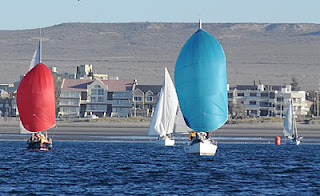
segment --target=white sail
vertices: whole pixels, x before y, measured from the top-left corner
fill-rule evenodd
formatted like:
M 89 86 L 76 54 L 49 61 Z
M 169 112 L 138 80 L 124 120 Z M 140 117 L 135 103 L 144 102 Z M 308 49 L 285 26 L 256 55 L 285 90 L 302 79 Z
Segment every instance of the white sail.
M 32 133 L 30 132 L 24 128 L 24 127 L 21 121 L 20 122 L 19 126 L 20 130 L 20 132 L 19 130 L 20 134 L 28 134 Z
M 186 125 L 183 115 L 179 106 L 178 105 L 177 113 L 176 111 L 176 116 L 174 126 L 173 133 L 180 134 L 187 134 L 193 131 L 193 130 Z
M 178 106 L 178 100 L 175 88 L 171 78 L 166 68 L 165 69 L 165 77 L 161 90 L 159 98 L 157 102 L 153 117 L 152 117 L 149 128 L 148 135 L 151 136 L 158 136 L 163 137 L 173 132 L 174 123 Z
M 29 70 L 30 70 L 38 64 L 41 63 L 42 59 L 42 44 L 41 37 L 39 41 L 38 47 L 35 51 L 30 64 Z
M 295 126 L 293 110 L 292 100 L 290 100 L 289 103 L 288 110 L 287 110 L 284 122 L 284 126 L 283 133 L 285 137 L 292 138 L 292 137 L 294 134 L 295 130 Z

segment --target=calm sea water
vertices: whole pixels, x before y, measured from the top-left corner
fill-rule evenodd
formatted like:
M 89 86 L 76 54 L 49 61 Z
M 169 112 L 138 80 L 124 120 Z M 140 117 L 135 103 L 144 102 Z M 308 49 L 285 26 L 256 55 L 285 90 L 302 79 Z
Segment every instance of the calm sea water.
M 128 195 L 132 194 L 149 195 L 253 195 L 261 194 L 278 195 L 320 195 L 320 145 L 309 145 L 293 146 L 265 144 L 220 144 L 216 156 L 212 157 L 203 157 L 185 154 L 182 145 L 173 147 L 161 147 L 151 143 L 119 143 L 97 142 L 54 142 L 54 151 L 46 152 L 33 152 L 25 150 L 25 142 L 19 141 L 0 141 L 0 187 L 1 195 L 67 195 L 71 194 L 84 195 Z

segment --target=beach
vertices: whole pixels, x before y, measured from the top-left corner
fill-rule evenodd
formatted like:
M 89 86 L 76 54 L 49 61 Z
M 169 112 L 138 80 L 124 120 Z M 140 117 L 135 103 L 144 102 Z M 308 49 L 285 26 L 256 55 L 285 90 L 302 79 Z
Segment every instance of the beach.
M 55 142 L 60 140 L 81 141 L 152 141 L 156 139 L 155 137 L 148 137 L 148 133 L 149 121 L 143 121 L 105 121 L 101 120 L 93 121 L 65 120 L 63 121 L 57 121 L 57 126 L 48 131 L 49 136 L 53 138 Z M 226 141 L 259 141 L 259 140 L 267 142 L 274 141 L 274 136 L 282 136 L 282 123 L 250 123 L 230 124 L 226 124 L 217 130 L 211 132 L 211 136 L 217 140 Z M 19 134 L 19 122 L 17 118 L 0 118 L 0 140 L 26 140 L 28 135 Z M 320 142 L 320 125 L 316 124 L 305 124 L 299 123 L 298 128 L 299 136 L 301 136 L 309 143 L 317 143 L 318 139 Z M 187 135 L 179 135 L 176 139 L 185 140 Z

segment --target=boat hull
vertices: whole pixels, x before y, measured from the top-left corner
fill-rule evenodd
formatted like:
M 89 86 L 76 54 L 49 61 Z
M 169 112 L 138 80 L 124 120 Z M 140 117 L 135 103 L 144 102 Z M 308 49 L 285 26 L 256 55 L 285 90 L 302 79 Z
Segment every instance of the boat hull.
M 301 143 L 301 141 L 299 140 L 286 140 L 285 144 L 286 143 L 288 145 L 300 145 Z
M 161 138 L 155 142 L 157 143 L 155 144 L 162 146 L 174 146 L 175 142 L 175 140 L 168 138 Z
M 38 141 L 28 141 L 27 144 L 27 149 L 31 150 L 35 150 L 46 151 L 51 150 L 52 146 L 52 142 L 48 142 L 48 143 L 46 142 L 42 143 Z
M 214 156 L 216 153 L 217 149 L 217 145 L 212 142 L 208 140 L 206 140 L 202 142 L 198 142 L 191 144 L 189 144 L 184 147 L 185 152 L 188 154 L 198 154 L 202 156 Z

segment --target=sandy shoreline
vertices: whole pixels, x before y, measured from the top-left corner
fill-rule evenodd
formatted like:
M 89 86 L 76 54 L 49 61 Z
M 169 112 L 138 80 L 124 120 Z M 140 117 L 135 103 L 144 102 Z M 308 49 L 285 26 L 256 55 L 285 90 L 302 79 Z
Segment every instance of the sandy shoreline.
M 81 141 L 145 141 L 150 142 L 156 139 L 155 137 L 147 137 L 149 122 L 121 122 L 99 121 L 83 122 L 61 121 L 57 121 L 57 127 L 49 131 L 50 136 L 56 141 L 62 140 Z M 250 141 L 265 142 L 274 142 L 274 137 L 282 134 L 282 123 L 245 123 L 241 124 L 226 124 L 216 131 L 212 132 L 212 136 L 216 139 L 221 141 L 246 142 Z M 26 140 L 27 135 L 23 135 L 19 134 L 19 121 L 15 119 L 2 119 L 0 121 L 0 140 Z M 304 137 L 305 141 L 312 143 L 320 142 L 320 125 L 314 124 L 299 124 L 298 127 L 300 136 Z M 177 140 L 186 141 L 186 135 L 177 136 Z

